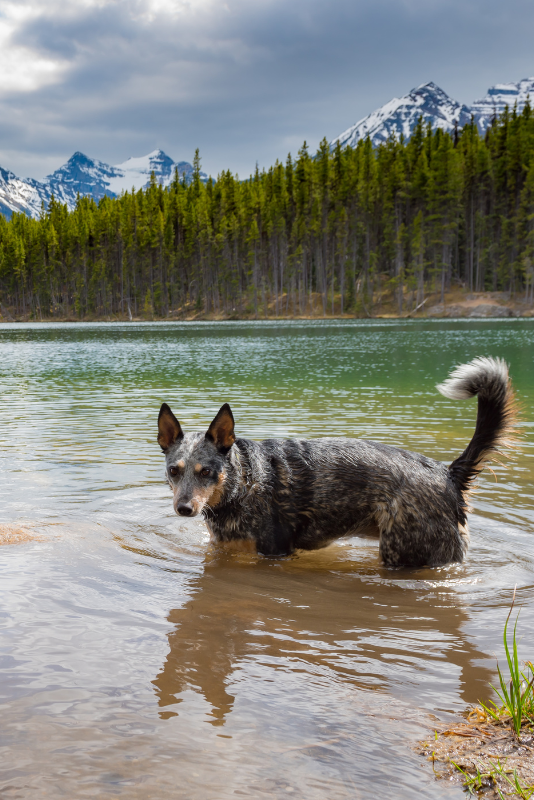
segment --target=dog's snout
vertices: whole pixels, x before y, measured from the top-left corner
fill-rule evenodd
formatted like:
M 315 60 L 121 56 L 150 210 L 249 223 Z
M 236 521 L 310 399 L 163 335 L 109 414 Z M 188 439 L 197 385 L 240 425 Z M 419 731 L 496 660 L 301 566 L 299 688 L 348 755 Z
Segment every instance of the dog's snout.
M 188 503 L 179 503 L 177 506 L 177 513 L 182 516 L 192 516 L 194 512 L 193 506 Z

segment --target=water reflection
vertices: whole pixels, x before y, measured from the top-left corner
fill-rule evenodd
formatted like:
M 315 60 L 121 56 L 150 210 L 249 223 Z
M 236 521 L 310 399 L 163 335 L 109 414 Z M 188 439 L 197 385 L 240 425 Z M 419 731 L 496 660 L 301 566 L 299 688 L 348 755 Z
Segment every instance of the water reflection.
M 349 688 L 392 693 L 422 707 L 440 684 L 443 701 L 457 692 L 466 703 L 474 702 L 485 690 L 493 672 L 481 663 L 485 657 L 462 631 L 467 616 L 448 572 L 436 570 L 388 571 L 377 563 L 376 550 L 364 543 L 362 558 L 347 557 L 342 546 L 333 546 L 325 551 L 277 561 L 213 551 L 206 555 L 203 574 L 191 584 L 192 598 L 181 607 L 171 610 L 166 619 L 175 627 L 168 633 L 169 653 L 154 682 L 161 718 L 167 719 L 180 713 L 177 707 L 186 688 L 202 694 L 212 708 L 210 723 L 223 726 L 236 700 L 232 687 L 245 662 L 260 664 L 274 670 L 290 670 L 306 676 L 325 676 L 343 683 Z

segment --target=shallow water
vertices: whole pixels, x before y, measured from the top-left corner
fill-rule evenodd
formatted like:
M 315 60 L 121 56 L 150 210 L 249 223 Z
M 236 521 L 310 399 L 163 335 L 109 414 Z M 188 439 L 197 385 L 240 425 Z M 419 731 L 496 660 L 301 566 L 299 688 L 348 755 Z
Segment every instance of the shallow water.
M 463 797 L 460 787 L 435 781 L 430 765 L 411 748 L 430 733 L 436 718 L 448 719 L 469 704 L 491 696 L 487 683 L 496 681 L 495 654 L 502 661 L 502 631 L 515 583 L 522 608 L 519 625 L 523 658 L 534 656 L 534 321 L 500 321 L 224 323 L 0 326 L 2 504 L 0 522 L 32 532 L 37 539 L 0 547 L 0 795 L 4 798 L 197 798 L 219 800 L 234 797 L 282 798 Z M 212 551 L 202 522 L 176 518 L 163 477 L 163 459 L 155 441 L 158 405 L 167 400 L 187 430 L 206 427 L 224 400 L 232 403 L 238 435 L 251 437 L 347 435 L 380 440 L 448 461 L 462 450 L 472 434 L 476 403 L 447 401 L 433 389 L 453 365 L 485 353 L 507 358 L 523 408 L 521 455 L 482 479 L 471 519 L 472 547 L 464 565 L 430 570 L 387 570 L 380 564 L 374 539 L 347 539 L 321 551 L 278 560 Z

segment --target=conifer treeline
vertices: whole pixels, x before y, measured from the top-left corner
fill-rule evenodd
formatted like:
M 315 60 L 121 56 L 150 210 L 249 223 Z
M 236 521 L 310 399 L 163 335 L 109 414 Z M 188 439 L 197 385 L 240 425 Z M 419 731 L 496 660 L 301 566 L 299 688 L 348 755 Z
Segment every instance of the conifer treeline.
M 368 139 L 356 147 L 331 151 L 325 139 L 313 158 L 304 144 L 297 157 L 242 181 L 228 171 L 206 184 L 201 182 L 198 150 L 191 184 L 177 177 L 165 190 L 153 178 L 149 188 L 98 201 L 81 197 L 72 213 L 53 199 L 37 220 L 15 213 L 10 221 L 0 217 L 0 308 L 2 314 L 35 318 L 128 315 L 149 317 L 197 313 L 254 316 L 341 313 L 373 314 L 388 291 L 393 294 L 399 312 L 419 306 L 429 291 L 443 294 L 456 281 L 474 291 L 505 290 L 534 302 L 534 116 L 528 104 L 521 114 L 506 110 L 481 139 L 474 122 L 452 136 L 419 124 L 409 142 L 392 140 L 374 150 Z

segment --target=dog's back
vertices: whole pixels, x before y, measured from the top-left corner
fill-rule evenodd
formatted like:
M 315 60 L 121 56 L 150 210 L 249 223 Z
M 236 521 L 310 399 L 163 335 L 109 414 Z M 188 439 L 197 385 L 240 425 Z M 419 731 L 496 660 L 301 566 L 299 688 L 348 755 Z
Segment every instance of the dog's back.
M 327 438 L 314 440 L 266 440 L 259 443 L 237 438 L 235 445 L 243 471 L 245 490 L 236 502 L 207 511 L 207 520 L 217 539 L 226 540 L 241 535 L 253 536 L 260 552 L 266 555 L 288 554 L 295 549 L 317 549 L 344 535 L 373 534 L 380 536 L 381 555 L 386 563 L 434 564 L 462 560 L 467 544 L 466 533 L 458 527 L 466 523 L 457 515 L 462 505 L 461 495 L 444 464 L 421 455 L 371 441 L 341 438 Z

